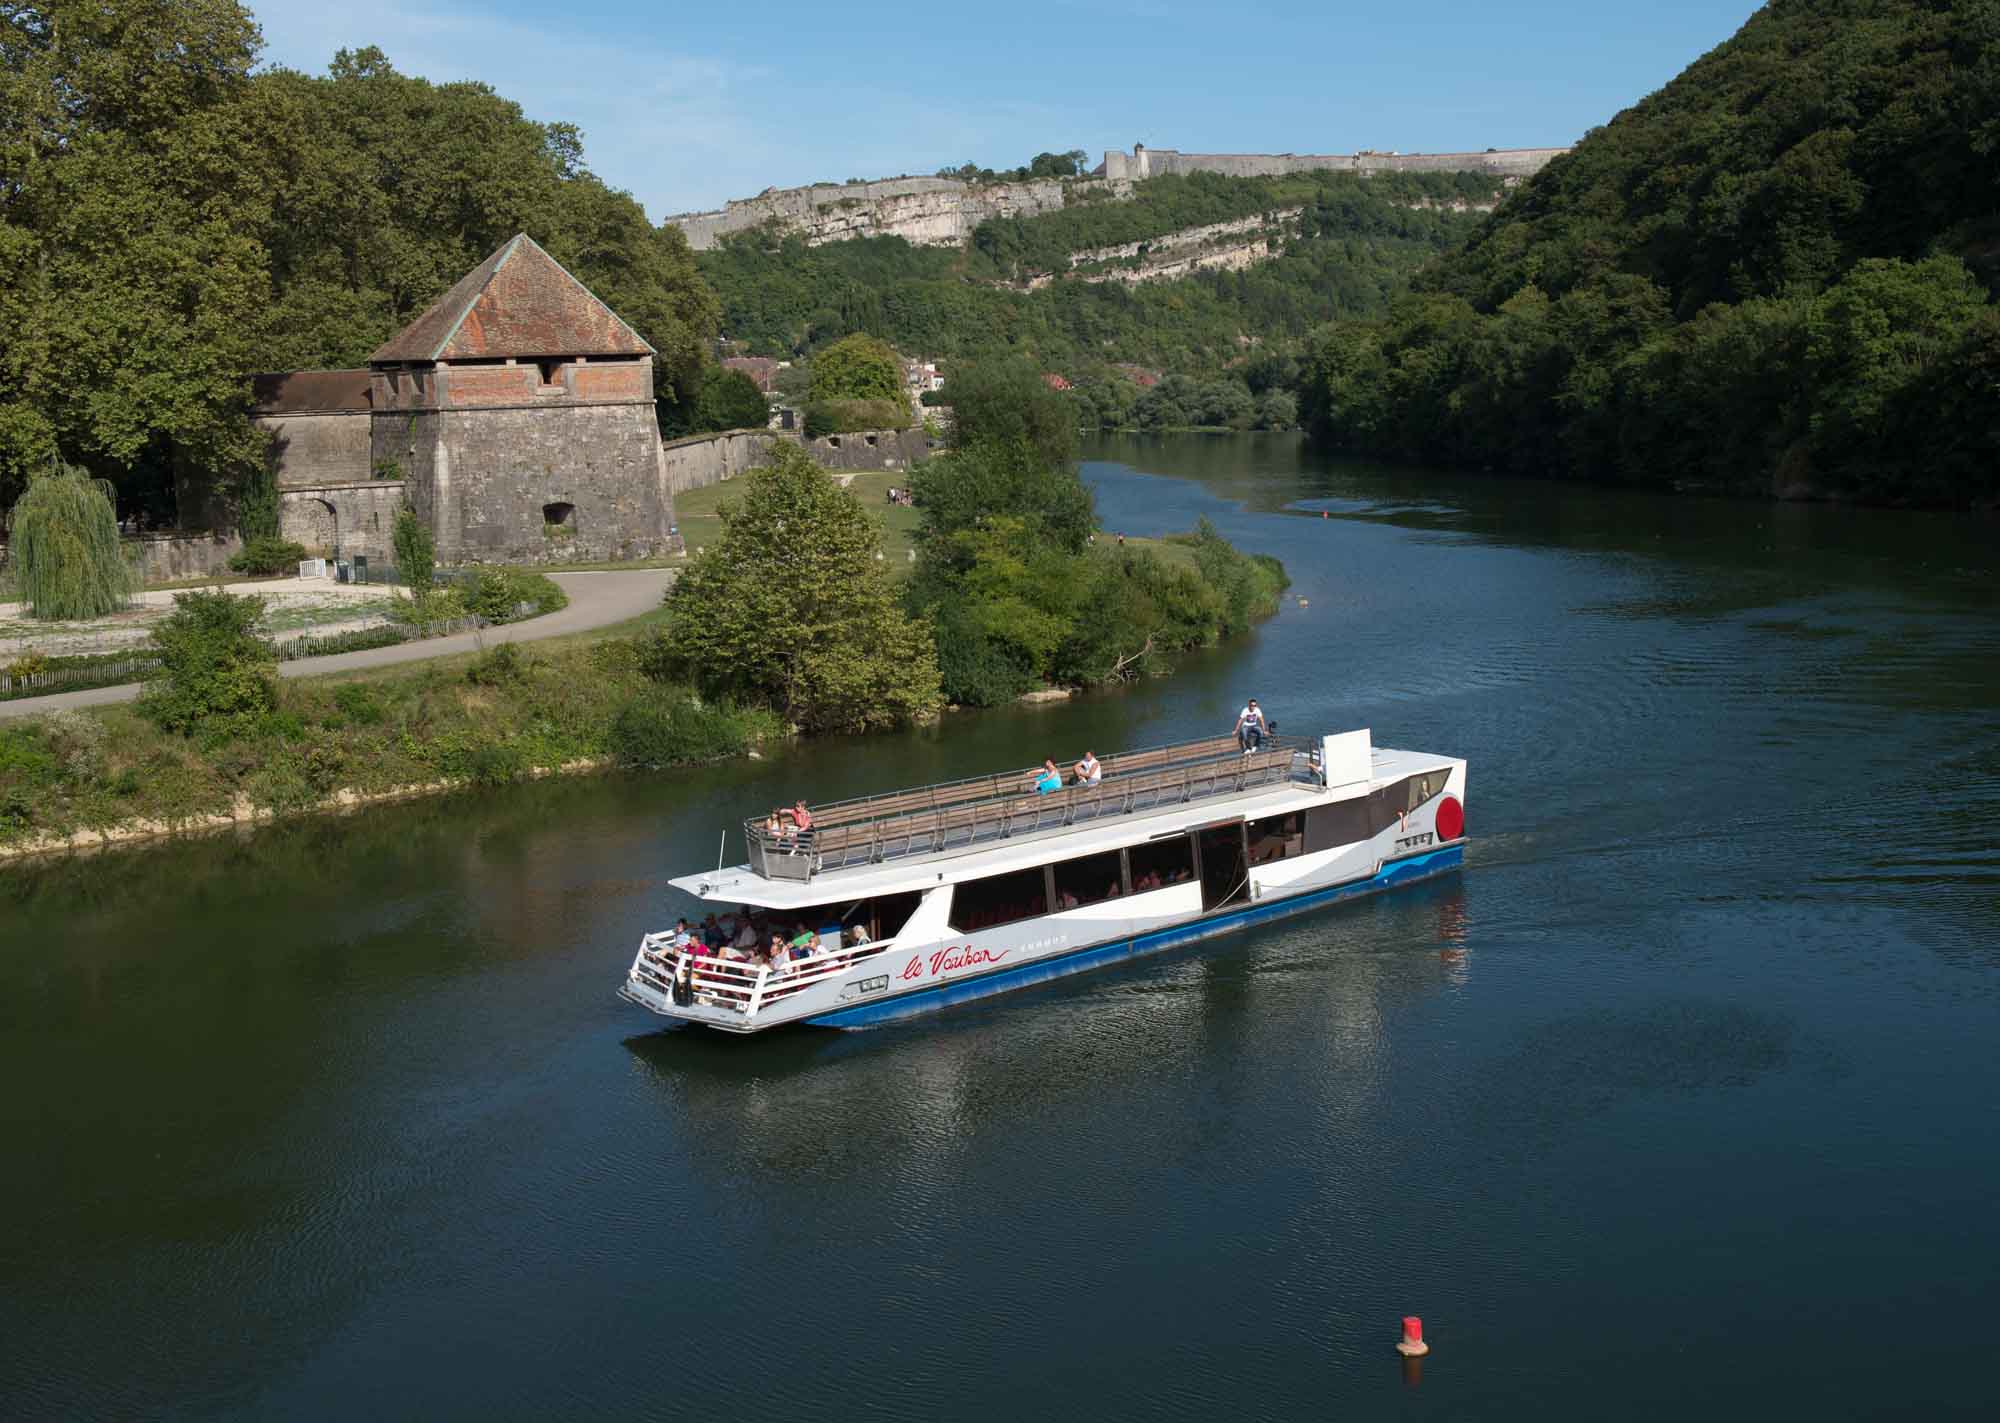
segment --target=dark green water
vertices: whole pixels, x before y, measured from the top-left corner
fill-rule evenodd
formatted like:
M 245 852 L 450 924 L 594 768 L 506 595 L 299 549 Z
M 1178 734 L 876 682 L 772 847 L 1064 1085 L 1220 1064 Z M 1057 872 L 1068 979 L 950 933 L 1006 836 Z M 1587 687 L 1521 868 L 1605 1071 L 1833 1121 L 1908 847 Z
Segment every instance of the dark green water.
M 1189 1417 L 1993 1417 L 2000 1181 L 2000 640 L 1992 524 L 1825 509 L 1681 501 L 1313 464 L 1287 439 L 1109 445 L 1092 471 L 1108 529 L 1161 533 L 1207 513 L 1236 541 L 1283 557 L 1302 596 L 1254 639 L 1135 694 L 951 721 L 937 734 L 831 745 L 688 776 L 573 781 L 0 875 L 0 1414 L 10 1417 Z M 1224 729 L 1252 693 L 1290 730 L 1371 725 L 1379 742 L 1468 755 L 1473 853 L 1461 878 L 884 1031 L 739 1040 L 668 1030 L 611 997 L 638 935 L 678 912 L 665 877 L 713 861 L 719 824 L 796 792 L 816 798 Z M 1402 1313 L 1422 1313 L 1436 1351 L 1413 1382 L 1390 1349 Z

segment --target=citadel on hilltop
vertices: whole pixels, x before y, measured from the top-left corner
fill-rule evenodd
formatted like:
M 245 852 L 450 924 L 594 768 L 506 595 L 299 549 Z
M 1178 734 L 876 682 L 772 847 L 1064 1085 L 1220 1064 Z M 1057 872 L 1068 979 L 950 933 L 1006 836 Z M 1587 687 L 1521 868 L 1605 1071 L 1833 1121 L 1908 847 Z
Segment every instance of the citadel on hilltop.
M 1278 176 L 1324 170 L 1348 172 L 1482 172 L 1505 178 L 1530 176 L 1556 157 L 1570 151 L 1566 148 L 1490 149 L 1475 153 L 1407 154 L 1364 150 L 1355 154 L 1294 155 L 1187 153 L 1171 149 L 1151 149 L 1135 143 L 1133 152 L 1107 151 L 1099 173 L 1108 180 L 1141 180 L 1171 174 L 1210 172 L 1237 177 Z
M 769 189 L 753 198 L 730 201 L 721 210 L 673 215 L 664 220 L 681 228 L 694 250 L 712 249 L 722 236 L 771 223 L 802 234 L 810 245 L 868 236 L 898 236 L 918 246 L 962 246 L 980 223 L 995 217 L 1024 217 L 1059 210 L 1072 200 L 1128 199 L 1134 183 L 1165 175 L 1210 172 L 1239 177 L 1277 176 L 1323 170 L 1343 172 L 1482 172 L 1514 180 L 1533 174 L 1567 148 L 1492 149 L 1477 153 L 1235 154 L 1187 153 L 1135 144 L 1133 152 L 1107 151 L 1102 165 L 1089 177 L 975 184 L 947 177 L 903 177 L 860 183 Z

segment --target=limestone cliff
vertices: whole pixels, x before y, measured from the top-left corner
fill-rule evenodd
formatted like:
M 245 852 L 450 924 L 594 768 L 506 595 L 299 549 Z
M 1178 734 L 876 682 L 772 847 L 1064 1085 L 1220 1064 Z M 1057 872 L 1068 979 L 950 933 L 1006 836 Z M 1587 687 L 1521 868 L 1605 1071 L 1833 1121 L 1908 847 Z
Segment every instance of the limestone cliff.
M 1062 209 L 1068 197 L 1065 189 L 1087 184 L 1092 189 L 1110 188 L 1113 197 L 1129 197 L 1132 185 L 1094 180 L 1048 180 L 974 185 L 956 179 L 909 177 L 863 183 L 768 190 L 753 198 L 731 201 L 721 211 L 674 215 L 665 220 L 682 228 L 694 250 L 711 249 L 720 236 L 771 222 L 802 233 L 810 245 L 868 236 L 897 236 L 921 246 L 961 246 L 980 223 L 995 217 L 1024 217 Z
M 1134 153 L 1107 152 L 1102 177 L 977 184 L 941 177 L 906 177 L 859 183 L 767 190 L 753 198 L 730 201 L 722 210 L 671 215 L 664 220 L 682 228 L 694 250 L 710 250 L 721 236 L 772 222 L 803 234 L 810 245 L 861 237 L 894 235 L 921 246 L 962 246 L 980 223 L 995 217 L 1024 217 L 1059 210 L 1070 202 L 1130 198 L 1135 182 L 1170 173 L 1214 172 L 1235 176 L 1272 176 L 1323 170 L 1355 172 L 1487 172 L 1515 181 L 1538 170 L 1567 149 L 1517 149 L 1451 154 L 1197 154 L 1135 145 Z

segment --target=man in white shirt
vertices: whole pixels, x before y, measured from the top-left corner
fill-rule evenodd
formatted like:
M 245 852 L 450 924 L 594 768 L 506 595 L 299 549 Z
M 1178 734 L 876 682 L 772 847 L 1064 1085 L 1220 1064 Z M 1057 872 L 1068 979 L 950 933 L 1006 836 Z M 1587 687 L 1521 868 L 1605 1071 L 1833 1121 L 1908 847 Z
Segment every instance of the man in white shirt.
M 1101 783 L 1102 775 L 1101 765 L 1094 756 L 1094 752 L 1087 750 L 1083 758 L 1073 767 L 1073 785 L 1096 785 Z
M 1235 733 L 1243 750 L 1247 753 L 1258 750 L 1266 730 L 1265 718 L 1256 699 L 1252 698 L 1241 711 L 1235 727 Z

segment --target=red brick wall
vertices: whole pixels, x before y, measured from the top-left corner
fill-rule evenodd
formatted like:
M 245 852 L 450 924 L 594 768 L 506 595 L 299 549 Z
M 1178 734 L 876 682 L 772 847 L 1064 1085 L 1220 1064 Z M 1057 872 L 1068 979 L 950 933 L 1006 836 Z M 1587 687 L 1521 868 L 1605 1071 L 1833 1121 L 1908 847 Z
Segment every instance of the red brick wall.
M 646 399 L 652 396 L 651 383 L 644 362 L 621 362 L 612 364 L 589 364 L 569 367 L 574 397 L 583 400 Z
M 531 363 L 512 366 L 451 366 L 444 371 L 442 404 L 461 407 L 522 404 L 534 401 L 540 382 L 539 369 Z

